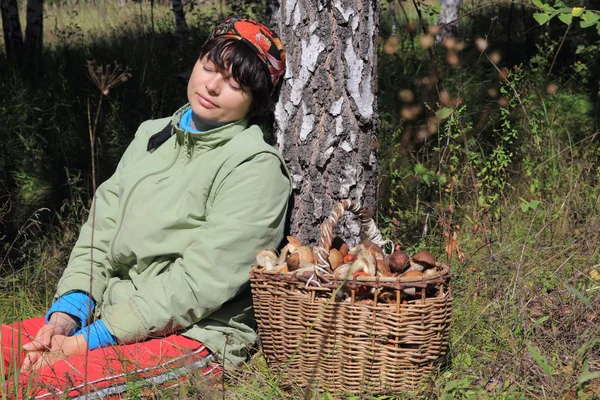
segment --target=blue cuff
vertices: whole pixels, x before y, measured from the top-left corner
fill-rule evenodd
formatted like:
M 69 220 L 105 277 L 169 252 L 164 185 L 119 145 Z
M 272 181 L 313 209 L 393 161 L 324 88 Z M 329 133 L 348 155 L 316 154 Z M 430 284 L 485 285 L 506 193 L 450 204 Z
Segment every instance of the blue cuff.
M 75 318 L 78 324 L 78 328 L 86 325 L 90 318 L 90 314 L 93 310 L 95 305 L 93 300 L 87 293 L 80 291 L 72 291 L 58 298 L 52 305 L 46 316 L 46 323 L 48 323 L 51 315 L 56 312 L 61 312 L 66 313 Z
M 83 334 L 88 346 L 89 350 L 94 350 L 100 348 L 106 347 L 117 344 L 117 340 L 108 330 L 106 326 L 100 318 L 88 326 L 83 328 L 76 332 L 76 334 Z

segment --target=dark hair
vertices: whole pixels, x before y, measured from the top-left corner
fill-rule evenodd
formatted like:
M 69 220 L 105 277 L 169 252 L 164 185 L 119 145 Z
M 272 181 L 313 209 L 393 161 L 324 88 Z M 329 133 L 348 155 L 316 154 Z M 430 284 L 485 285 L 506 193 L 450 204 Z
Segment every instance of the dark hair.
M 278 96 L 280 90 L 273 90 L 271 80 L 255 51 L 241 41 L 233 38 L 221 38 L 217 37 L 205 43 L 200 52 L 199 58 L 201 59 L 205 56 L 221 69 L 231 69 L 232 76 L 242 85 L 250 89 L 252 96 L 252 102 L 246 118 L 252 123 L 262 125 L 270 132 L 272 130 L 273 114 Z

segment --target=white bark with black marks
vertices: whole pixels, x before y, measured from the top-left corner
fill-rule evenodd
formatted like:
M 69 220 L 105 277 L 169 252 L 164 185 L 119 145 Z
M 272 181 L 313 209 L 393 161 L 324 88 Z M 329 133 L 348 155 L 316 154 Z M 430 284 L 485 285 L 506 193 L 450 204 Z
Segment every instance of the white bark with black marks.
M 281 22 L 281 15 L 280 13 L 281 5 L 279 0 L 266 0 L 266 8 L 265 12 L 266 18 L 265 24 L 270 28 L 275 30 L 278 35 L 279 33 L 279 29 Z
M 287 69 L 279 103 L 276 108 L 276 135 L 278 148 L 282 152 L 293 177 L 293 207 L 291 211 L 291 234 L 296 235 L 302 242 L 315 244 L 319 237 L 319 226 L 339 200 L 347 198 L 359 202 L 375 213 L 377 182 L 377 159 L 374 148 L 377 124 L 376 85 L 376 49 L 374 44 L 378 30 L 379 0 L 347 0 L 319 1 L 281 0 L 279 31 L 287 51 Z M 349 217 L 342 221 L 339 234 L 351 243 L 357 240 L 360 230 L 356 219 Z
M 458 19 L 460 8 L 462 4 L 462 0 L 440 0 L 440 5 L 442 10 L 438 19 L 438 23 L 442 28 L 436 38 L 437 41 L 439 42 L 443 41 L 446 37 L 452 36 L 453 37 L 457 35 L 458 29 Z
M 17 0 L 1 0 L 0 2 L 5 48 L 7 55 L 8 61 L 16 61 L 19 57 L 22 51 L 23 45 L 23 36 L 20 23 Z

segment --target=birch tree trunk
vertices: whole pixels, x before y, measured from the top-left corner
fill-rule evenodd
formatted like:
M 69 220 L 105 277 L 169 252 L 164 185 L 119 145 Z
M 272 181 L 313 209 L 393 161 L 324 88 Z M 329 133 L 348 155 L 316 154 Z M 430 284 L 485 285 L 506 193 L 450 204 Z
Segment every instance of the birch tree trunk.
M 265 22 L 268 27 L 274 29 L 278 32 L 281 25 L 281 15 L 280 11 L 281 9 L 281 5 L 279 0 L 266 0 L 265 15 L 266 20 Z
M 27 64 L 31 75 L 35 81 L 40 75 L 42 70 L 43 54 L 43 8 L 44 0 L 27 0 L 26 30 L 25 35 L 25 47 Z
M 2 20 L 5 48 L 9 62 L 13 62 L 18 60 L 22 52 L 23 44 L 23 39 L 19 17 L 17 2 L 16 0 L 0 0 L 0 7 L 2 16 Z
M 352 199 L 375 213 L 377 182 L 377 161 L 375 146 L 377 122 L 376 91 L 376 49 L 375 42 L 379 21 L 379 0 L 334 0 L 325 2 L 317 0 L 281 0 L 281 25 L 279 31 L 287 51 L 287 72 L 275 113 L 277 146 L 284 156 L 293 178 L 293 201 L 291 205 L 291 233 L 305 243 L 315 244 L 319 237 L 319 225 L 328 215 L 334 205 L 341 199 Z M 338 234 L 351 243 L 356 242 L 360 232 L 358 221 L 351 217 L 340 222 Z
M 182 50 L 189 31 L 187 25 L 182 0 L 171 0 L 175 19 L 176 30 L 175 31 L 178 43 L 179 49 Z
M 456 36 L 458 31 L 458 21 L 454 21 L 458 18 L 462 0 L 440 0 L 440 5 L 442 10 L 438 19 L 438 25 L 442 26 L 441 33 L 437 35 L 436 39 L 439 43 L 444 39 L 449 36 Z M 452 21 L 456 22 L 448 23 Z

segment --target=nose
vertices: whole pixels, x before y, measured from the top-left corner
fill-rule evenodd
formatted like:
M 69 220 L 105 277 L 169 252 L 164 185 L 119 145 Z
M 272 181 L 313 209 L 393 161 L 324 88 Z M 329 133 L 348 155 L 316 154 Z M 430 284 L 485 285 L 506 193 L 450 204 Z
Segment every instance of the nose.
M 206 81 L 205 86 L 207 90 L 210 94 L 217 95 L 220 93 L 221 80 L 222 80 L 221 74 L 216 73 L 212 76 Z

